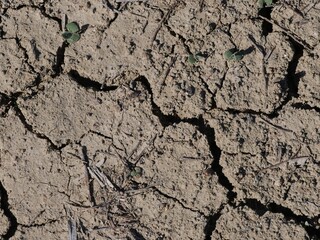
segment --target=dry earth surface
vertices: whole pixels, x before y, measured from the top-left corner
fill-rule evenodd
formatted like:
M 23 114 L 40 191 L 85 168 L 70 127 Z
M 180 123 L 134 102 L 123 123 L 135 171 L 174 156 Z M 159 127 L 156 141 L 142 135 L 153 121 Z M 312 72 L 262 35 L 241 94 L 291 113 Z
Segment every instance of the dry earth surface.
M 44 0 L 1 0 L 0 8 L 0 239 L 130 239 L 134 240 L 165 239 L 320 239 L 320 2 L 315 0 L 274 0 L 272 6 L 259 7 L 257 1 L 173 0 L 150 0 L 118 3 L 114 0 L 62 1 Z M 61 36 L 66 16 L 68 22 L 75 21 L 81 26 L 81 40 L 68 45 Z M 228 49 L 238 49 L 244 57 L 238 61 L 225 59 L 224 54 Z M 190 54 L 203 56 L 193 64 L 188 61 Z

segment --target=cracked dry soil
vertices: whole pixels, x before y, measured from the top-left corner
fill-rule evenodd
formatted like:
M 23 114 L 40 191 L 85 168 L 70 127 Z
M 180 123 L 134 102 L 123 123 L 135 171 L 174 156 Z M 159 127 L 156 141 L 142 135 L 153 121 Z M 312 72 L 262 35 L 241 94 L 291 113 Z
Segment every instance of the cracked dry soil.
M 278 0 L 270 7 L 258 8 L 256 1 L 171 0 L 118 3 L 114 0 L 67 1 L 35 0 L 3 0 L 0 4 L 0 133 L 0 239 L 7 239 L 158 239 L 320 239 L 320 72 L 319 68 L 320 44 L 320 3 L 316 1 L 294 1 Z M 61 38 L 62 20 L 65 16 L 87 28 L 78 42 L 68 46 Z M 236 48 L 246 53 L 241 61 L 225 61 L 223 53 L 230 48 Z M 188 63 L 188 56 L 199 52 L 206 56 L 195 64 Z

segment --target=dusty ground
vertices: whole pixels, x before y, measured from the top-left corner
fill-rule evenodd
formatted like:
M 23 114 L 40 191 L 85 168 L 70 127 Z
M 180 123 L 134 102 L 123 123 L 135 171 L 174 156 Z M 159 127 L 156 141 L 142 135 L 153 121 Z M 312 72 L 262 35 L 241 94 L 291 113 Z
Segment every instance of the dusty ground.
M 272 7 L 259 8 L 256 1 L 172 0 L 150 0 L 145 2 L 117 3 L 113 0 L 72 1 L 30 0 L 2 0 L 0 7 L 0 81 L 0 238 L 8 239 L 73 239 L 158 239 L 320 239 L 320 60 L 320 4 L 317 0 L 275 1 Z M 62 41 L 62 20 L 65 16 L 83 26 L 80 40 L 70 46 Z M 236 48 L 246 53 L 240 61 L 226 60 L 223 53 L 230 48 Z M 188 63 L 188 55 L 201 53 L 204 57 L 194 64 Z

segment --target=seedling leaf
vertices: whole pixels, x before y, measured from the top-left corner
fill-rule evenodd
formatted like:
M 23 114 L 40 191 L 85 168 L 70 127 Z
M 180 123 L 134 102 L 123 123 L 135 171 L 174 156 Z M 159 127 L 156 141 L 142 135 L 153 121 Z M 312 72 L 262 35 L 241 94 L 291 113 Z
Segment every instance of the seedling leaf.
M 67 30 L 72 33 L 77 33 L 80 29 L 79 25 L 75 22 L 71 22 L 67 24 L 66 27 Z
M 80 34 L 76 33 L 72 33 L 71 37 L 68 38 L 67 41 L 70 45 L 71 44 L 77 42 L 80 38 Z
M 142 174 L 142 168 L 140 167 L 133 167 L 135 168 L 131 171 L 130 175 L 133 177 L 140 177 Z
M 233 60 L 238 61 L 242 59 L 244 55 L 243 56 L 242 51 L 238 51 L 235 49 L 231 49 L 227 50 L 224 54 L 224 57 L 228 60 Z
M 70 38 L 71 38 L 72 34 L 73 33 L 67 32 L 63 32 L 62 35 L 65 40 L 66 40 Z
M 272 5 L 273 1 L 274 0 L 264 0 L 264 1 L 268 7 L 269 6 Z
M 224 53 L 224 57 L 228 60 L 233 59 L 234 54 L 232 50 L 228 50 Z
M 194 64 L 197 62 L 198 62 L 198 57 L 196 55 L 190 54 L 188 57 L 188 59 L 189 63 Z
M 264 4 L 265 1 L 263 0 L 259 0 L 258 2 L 259 8 L 263 8 Z

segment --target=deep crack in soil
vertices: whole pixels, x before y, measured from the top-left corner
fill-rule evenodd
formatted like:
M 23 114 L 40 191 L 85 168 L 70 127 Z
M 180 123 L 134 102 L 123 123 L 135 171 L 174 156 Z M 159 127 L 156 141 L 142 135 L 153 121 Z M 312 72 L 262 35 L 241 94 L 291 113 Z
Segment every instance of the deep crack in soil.
M 4 212 L 5 216 L 9 219 L 10 223 L 10 226 L 7 233 L 1 237 L 6 240 L 11 238 L 12 237 L 13 237 L 17 229 L 18 224 L 17 221 L 17 220 L 13 213 L 11 212 L 9 203 L 8 198 L 8 193 L 0 181 L 0 206 L 1 208 Z
M 268 211 L 272 212 L 273 213 L 279 213 L 283 215 L 288 221 L 290 220 L 294 220 L 297 224 L 301 226 L 306 230 L 308 234 L 310 239 L 319 239 L 320 233 L 320 229 L 317 229 L 316 226 L 318 223 L 319 218 L 320 220 L 320 216 L 317 216 L 313 218 L 309 218 L 305 216 L 299 215 L 294 214 L 290 209 L 282 206 L 275 203 L 270 203 L 266 205 L 262 204 L 261 202 L 256 199 L 246 199 L 240 203 L 237 207 L 243 206 L 247 206 L 251 209 L 255 211 L 257 215 L 261 216 L 263 215 Z
M 303 55 L 303 53 L 304 47 L 300 44 L 290 37 L 289 38 L 291 43 L 294 49 L 294 55 L 291 61 L 288 66 L 287 73 L 288 71 L 287 77 L 288 81 L 289 95 L 289 99 L 290 101 L 293 97 L 298 98 L 299 96 L 298 90 L 299 80 L 299 75 L 298 77 L 296 71 L 299 61 L 299 60 Z
M 213 172 L 217 174 L 220 184 L 225 187 L 228 191 L 227 195 L 228 199 L 228 204 L 234 207 L 237 207 L 235 201 L 237 197 L 237 193 L 233 191 L 233 186 L 223 172 L 223 169 L 219 162 L 221 154 L 221 149 L 217 145 L 215 139 L 215 134 L 214 129 L 205 124 L 203 117 L 188 119 L 182 119 L 177 116 L 172 116 L 163 114 L 158 106 L 154 103 L 152 90 L 148 81 L 145 77 L 141 76 L 133 81 L 140 81 L 145 87 L 151 96 L 151 99 L 153 108 L 153 112 L 160 120 L 163 126 L 165 127 L 182 122 L 187 122 L 194 126 L 196 126 L 199 131 L 206 136 L 211 152 L 214 157 L 214 159 L 211 165 Z M 318 218 L 310 219 L 304 216 L 299 216 L 295 214 L 289 209 L 274 203 L 269 204 L 266 206 L 255 199 L 248 199 L 239 205 L 245 205 L 254 210 L 259 215 L 263 215 L 267 211 L 283 214 L 285 218 L 289 220 L 292 219 L 297 223 L 305 228 L 311 239 L 316 239 L 315 237 L 319 235 L 320 237 L 320 231 L 314 227 L 305 225 L 305 222 L 313 223 Z M 222 205 L 216 213 L 208 217 L 207 224 L 204 230 L 207 240 L 211 239 L 212 232 L 215 230 L 216 223 L 221 215 L 223 207 Z M 232 112 L 243 113 L 243 111 L 229 111 Z M 247 113 L 253 113 L 249 109 Z M 295 61 L 299 61 L 297 57 Z
M 163 114 L 160 108 L 154 101 L 154 99 L 152 89 L 149 82 L 147 78 L 143 76 L 140 76 L 135 79 L 132 81 L 141 82 L 142 84 L 150 95 L 151 97 L 152 110 L 153 114 L 159 118 L 159 120 L 163 127 L 166 127 L 171 125 L 175 123 L 179 123 L 183 121 L 179 116 L 175 115 L 167 115 Z
M 49 149 L 59 151 L 69 144 L 69 142 L 62 144 L 59 146 L 55 145 L 51 139 L 44 134 L 37 132 L 33 129 L 33 127 L 27 120 L 20 109 L 16 101 L 14 101 L 12 106 L 15 112 L 17 117 L 18 117 L 24 126 L 27 130 L 41 139 L 45 139 L 48 143 L 49 147 Z
M 266 115 L 271 119 L 278 117 L 278 113 L 294 98 L 300 97 L 299 96 L 298 90 L 299 80 L 300 76 L 296 72 L 297 67 L 299 62 L 299 60 L 303 55 L 304 47 L 300 44 L 290 37 L 289 36 L 290 42 L 291 44 L 294 49 L 294 53 L 293 57 L 288 66 L 286 79 L 287 81 L 288 92 L 286 97 L 280 106 L 276 108 L 273 112 L 273 113 Z
M 116 90 L 119 87 L 117 86 L 107 86 L 91 79 L 89 78 L 84 77 L 80 76 L 78 72 L 75 70 L 70 70 L 68 74 L 71 78 L 73 80 L 81 86 L 85 88 L 94 90 L 95 91 L 102 91 L 104 92 Z
M 264 20 L 263 19 L 262 28 L 263 32 L 262 33 L 265 37 L 274 30 L 272 24 Z M 258 15 L 266 18 L 269 19 L 271 18 L 271 13 L 273 8 L 271 7 L 264 7 L 259 10 Z
M 227 196 L 229 205 L 236 199 L 237 194 L 233 191 L 233 187 L 228 178 L 224 175 L 222 167 L 219 162 L 221 154 L 221 149 L 217 145 L 215 139 L 215 133 L 213 128 L 206 124 L 202 116 L 198 118 L 182 119 L 177 116 L 166 115 L 162 113 L 161 109 L 155 103 L 153 99 L 153 93 L 148 79 L 143 76 L 140 76 L 133 81 L 138 81 L 142 83 L 151 96 L 152 108 L 152 113 L 158 117 L 163 127 L 167 127 L 173 124 L 177 124 L 181 122 L 185 122 L 190 124 L 196 127 L 199 131 L 201 133 L 206 136 L 207 141 L 209 145 L 211 153 L 214 159 L 211 164 L 211 168 L 213 171 L 209 173 L 211 174 L 215 173 L 218 177 L 218 181 L 222 186 L 228 190 Z M 220 216 L 223 208 L 223 204 L 216 213 L 212 215 L 207 217 L 207 222 L 206 226 L 204 230 L 206 236 L 206 240 L 210 238 L 215 228 L 216 223 Z
M 212 234 L 216 228 L 217 222 L 222 214 L 221 212 L 224 208 L 224 205 L 222 205 L 215 214 L 212 215 L 207 218 L 207 223 L 204 230 L 205 234 L 205 240 L 211 240 L 212 238 Z

